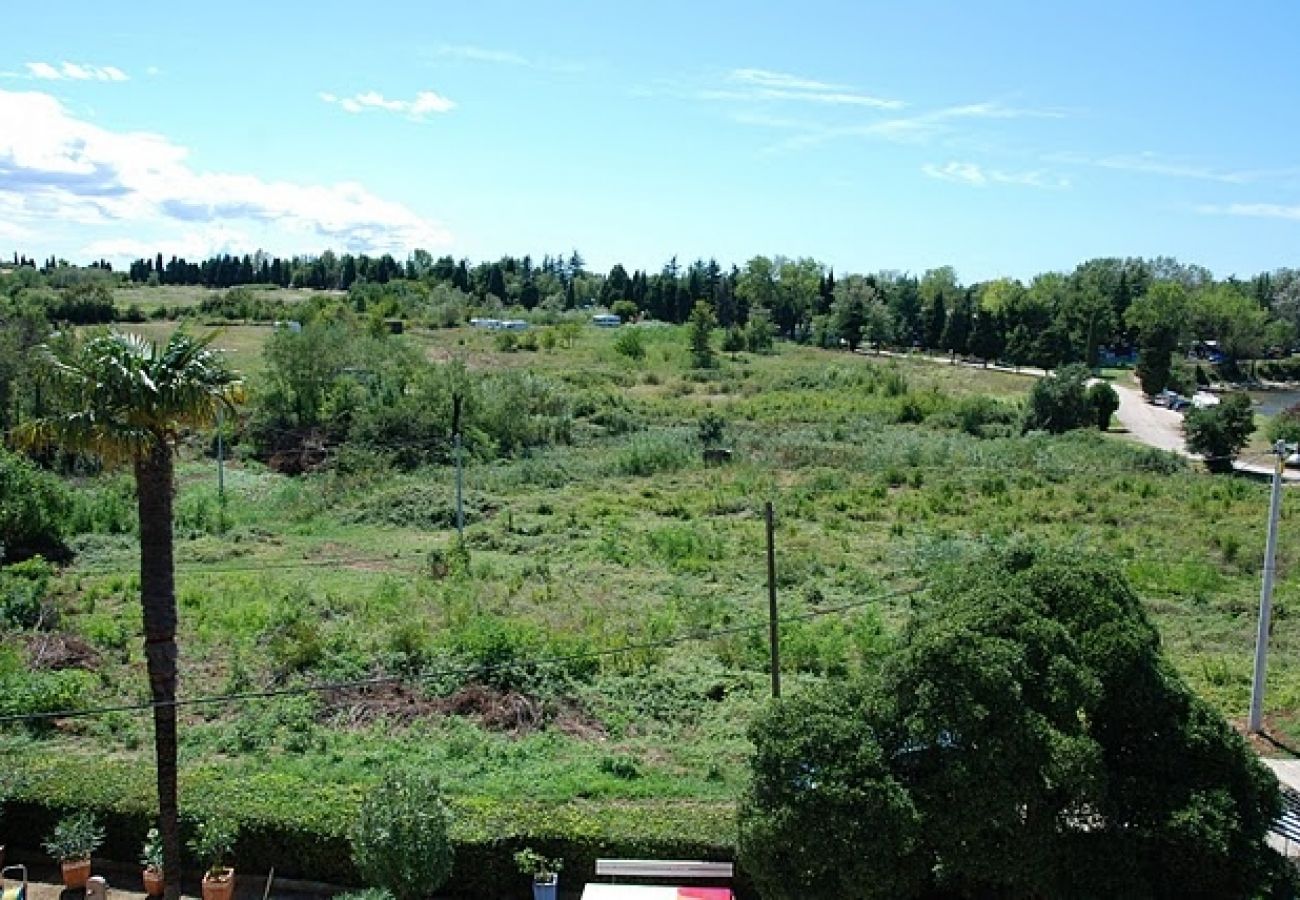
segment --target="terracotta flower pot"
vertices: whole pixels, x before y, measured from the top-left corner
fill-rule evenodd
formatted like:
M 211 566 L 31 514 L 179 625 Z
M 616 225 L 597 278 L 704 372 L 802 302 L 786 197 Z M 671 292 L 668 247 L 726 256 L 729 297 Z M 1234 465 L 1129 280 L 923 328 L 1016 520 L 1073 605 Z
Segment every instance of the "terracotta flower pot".
M 90 859 L 75 861 L 65 861 L 61 863 L 62 877 L 65 887 L 70 890 L 84 890 L 91 873 L 91 863 Z
M 145 892 L 148 896 L 152 897 L 161 896 L 164 892 L 165 886 L 164 875 L 161 869 L 153 867 L 148 867 L 143 870 L 142 878 Z
M 235 873 L 234 868 L 223 870 L 221 874 L 215 876 L 210 873 L 204 875 L 202 882 L 202 900 L 230 900 L 233 894 L 235 881 Z

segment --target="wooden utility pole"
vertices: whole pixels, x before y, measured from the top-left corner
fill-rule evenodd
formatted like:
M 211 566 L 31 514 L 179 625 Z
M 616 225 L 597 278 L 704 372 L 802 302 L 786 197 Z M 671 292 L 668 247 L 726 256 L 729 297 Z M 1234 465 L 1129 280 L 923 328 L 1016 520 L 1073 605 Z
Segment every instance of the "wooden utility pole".
M 769 602 L 769 627 L 772 698 L 779 698 L 781 693 L 780 674 L 779 633 L 774 541 L 774 513 L 772 503 L 768 500 L 765 504 L 767 571 Z

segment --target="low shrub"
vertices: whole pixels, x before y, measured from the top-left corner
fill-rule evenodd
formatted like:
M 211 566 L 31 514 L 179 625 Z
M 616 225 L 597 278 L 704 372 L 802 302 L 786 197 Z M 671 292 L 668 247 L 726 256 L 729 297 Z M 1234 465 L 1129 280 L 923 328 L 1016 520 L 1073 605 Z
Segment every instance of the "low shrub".
M 615 456 L 613 466 L 615 474 L 633 477 L 643 477 L 684 468 L 692 457 L 682 442 L 673 436 L 664 434 L 635 438 Z
M 1268 438 L 1271 442 L 1282 441 L 1289 444 L 1300 443 L 1300 404 L 1296 404 L 1277 414 L 1269 423 L 1267 434 Z
M 25 457 L 12 453 L 0 445 L 0 560 L 18 561 L 37 554 L 57 559 L 67 555 L 63 541 L 71 501 L 67 490 L 58 478 L 40 469 Z
M 421 900 L 441 887 L 452 874 L 453 850 L 449 835 L 449 814 L 435 777 L 412 771 L 388 774 L 368 795 L 362 805 L 350 837 L 354 862 L 363 879 L 390 892 L 399 900 Z
M 0 570 L 0 627 L 33 628 L 41 621 L 50 578 L 53 574 L 53 568 L 38 556 Z

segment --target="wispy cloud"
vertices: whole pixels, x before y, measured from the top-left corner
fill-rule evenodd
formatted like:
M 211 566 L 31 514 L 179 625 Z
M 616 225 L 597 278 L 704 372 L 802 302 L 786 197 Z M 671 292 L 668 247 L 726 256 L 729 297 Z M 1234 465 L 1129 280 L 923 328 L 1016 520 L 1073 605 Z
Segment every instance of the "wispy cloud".
M 443 44 L 432 49 L 433 57 L 441 59 L 509 66 L 564 73 L 580 73 L 588 70 L 589 64 L 579 61 L 558 59 L 547 57 L 529 57 L 514 51 L 463 44 Z
M 444 58 L 527 67 L 533 65 L 528 59 L 520 54 L 510 51 L 486 48 L 473 45 L 454 45 L 444 44 L 434 49 L 434 55 Z
M 342 97 L 329 92 L 321 92 L 317 95 L 324 102 L 338 106 L 347 112 L 354 114 L 376 110 L 402 114 L 413 120 L 422 120 L 431 114 L 447 113 L 456 108 L 457 103 L 433 91 L 419 91 L 412 100 L 390 99 L 375 91 L 365 91 L 350 97 Z
M 786 131 L 794 133 L 765 148 L 766 152 L 775 153 L 806 149 L 832 141 L 849 138 L 884 140 L 896 143 L 925 144 L 937 138 L 957 134 L 963 121 L 1027 119 L 1056 119 L 1066 117 L 1062 110 L 1011 106 L 995 100 L 942 107 L 903 115 L 896 115 L 847 124 L 827 124 L 816 121 L 766 115 L 743 110 L 730 113 L 729 118 L 737 123 Z
M 1221 168 L 1186 159 L 1166 156 L 1150 151 L 1136 153 L 1114 154 L 1100 156 L 1072 153 L 1060 153 L 1047 156 L 1048 161 L 1140 174 L 1232 184 L 1251 184 L 1272 179 L 1300 177 L 1300 166 L 1268 169 L 1237 169 Z
M 1300 205 L 1291 205 L 1271 203 L 1233 203 L 1222 205 L 1204 205 L 1197 207 L 1197 211 L 1206 214 L 1290 220 L 1295 221 L 1300 221 Z
M 943 165 L 926 164 L 920 169 L 927 177 L 979 187 L 1001 184 L 1025 186 L 1046 189 L 1065 189 L 1071 186 L 1069 180 L 1041 170 L 1009 171 L 986 168 L 971 162 L 951 161 Z
M 846 106 L 888 110 L 900 109 L 907 105 L 900 100 L 875 96 L 861 91 L 849 85 L 828 82 L 804 76 L 755 68 L 732 69 L 726 76 L 727 88 L 702 88 L 694 94 L 697 99 L 709 101 L 724 101 L 742 103 L 800 103 L 827 106 Z
M 826 91 L 838 91 L 849 90 L 846 85 L 826 82 L 801 76 L 758 68 L 739 68 L 731 70 L 728 79 L 734 82 L 746 83 L 764 87 L 791 90 Z
M 99 66 L 84 64 L 77 64 L 66 61 L 57 66 L 46 62 L 29 62 L 25 64 L 29 77 L 41 80 L 63 80 L 121 82 L 129 80 L 129 76 L 116 66 Z
M 191 242 L 215 248 L 230 234 L 244 228 L 259 234 L 270 228 L 281 245 L 302 246 L 306 242 L 359 252 L 400 252 L 446 245 L 451 237 L 442 225 L 422 217 L 404 204 L 379 197 L 357 182 L 318 184 L 263 179 L 252 174 L 199 170 L 188 161 L 189 150 L 158 134 L 110 130 L 72 115 L 57 98 L 42 92 L 0 91 L 0 220 L 47 237 L 70 223 L 101 229 L 104 242 L 138 237 L 142 229 L 159 226 L 175 234 L 189 230 Z

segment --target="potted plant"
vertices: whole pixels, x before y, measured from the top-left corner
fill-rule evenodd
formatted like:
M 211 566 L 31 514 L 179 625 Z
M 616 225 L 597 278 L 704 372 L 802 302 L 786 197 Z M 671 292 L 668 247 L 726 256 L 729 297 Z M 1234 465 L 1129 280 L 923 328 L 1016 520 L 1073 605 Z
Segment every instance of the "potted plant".
M 514 859 L 521 872 L 532 877 L 534 900 L 555 900 L 558 896 L 558 874 L 562 867 L 562 860 L 547 858 L 528 847 L 515 854 Z
M 164 893 L 163 850 L 159 832 L 157 828 L 151 828 L 148 832 L 143 847 L 140 861 L 143 868 L 142 878 L 146 895 L 152 897 L 160 896 Z
M 91 855 L 104 841 L 104 831 L 91 814 L 83 811 L 64 818 L 59 821 L 43 845 L 47 853 L 61 863 L 63 883 L 70 890 L 84 890 L 91 873 Z
M 205 868 L 205 873 L 202 880 L 202 900 L 230 900 L 234 891 L 235 869 L 227 864 L 236 838 L 236 832 L 229 824 L 218 820 L 210 820 L 199 823 L 189 846 Z

